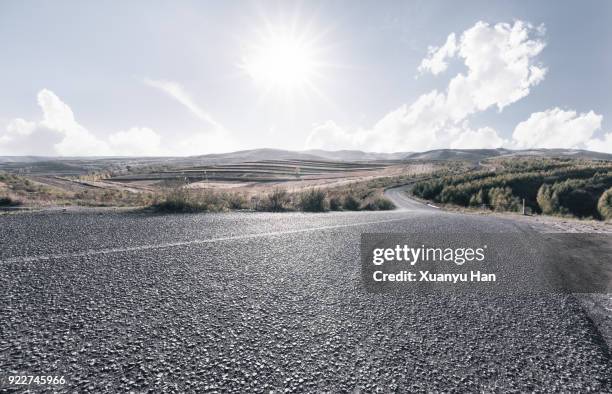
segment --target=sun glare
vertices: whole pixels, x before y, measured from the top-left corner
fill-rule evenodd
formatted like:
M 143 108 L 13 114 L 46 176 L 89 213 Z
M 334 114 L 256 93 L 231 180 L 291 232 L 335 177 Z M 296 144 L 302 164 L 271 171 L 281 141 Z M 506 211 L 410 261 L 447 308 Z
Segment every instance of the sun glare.
M 267 90 L 274 90 L 287 91 L 312 87 L 318 66 L 317 59 L 317 49 L 312 42 L 283 31 L 277 31 L 268 34 L 257 43 L 251 46 L 243 60 L 242 67 L 253 80 Z

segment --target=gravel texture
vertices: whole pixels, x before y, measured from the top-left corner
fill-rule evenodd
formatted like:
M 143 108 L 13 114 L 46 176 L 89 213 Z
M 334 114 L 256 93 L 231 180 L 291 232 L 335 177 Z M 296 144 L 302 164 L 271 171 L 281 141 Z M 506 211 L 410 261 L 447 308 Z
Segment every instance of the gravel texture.
M 362 232 L 483 232 L 530 231 L 524 225 L 498 218 L 461 215 L 408 207 L 404 210 L 382 213 L 292 214 L 239 213 L 161 216 L 130 213 L 30 213 L 0 217 L 0 370 L 4 391 L 19 391 L 25 388 L 5 385 L 7 375 L 63 375 L 68 383 L 51 389 L 60 392 L 264 392 L 443 391 L 447 392 L 612 391 L 612 364 L 608 347 L 574 297 L 567 295 L 514 296 L 462 294 L 413 295 L 409 297 L 365 292 L 360 281 L 359 243 Z M 31 391 L 50 390 L 49 386 L 27 386 Z

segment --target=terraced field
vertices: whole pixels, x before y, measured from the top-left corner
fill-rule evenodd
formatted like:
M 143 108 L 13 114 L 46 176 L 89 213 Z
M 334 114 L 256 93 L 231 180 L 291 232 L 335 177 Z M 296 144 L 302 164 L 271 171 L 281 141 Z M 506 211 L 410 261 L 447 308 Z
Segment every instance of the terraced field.
M 146 206 L 160 196 L 178 188 L 236 194 L 246 199 L 259 198 L 267 195 L 278 187 L 290 193 L 299 193 L 306 189 L 318 188 L 323 189 L 341 188 L 360 182 L 366 182 L 381 178 L 408 176 L 432 172 L 439 164 L 390 160 L 362 161 L 344 161 L 310 157 L 265 157 L 239 161 L 243 158 L 231 158 L 224 162 L 219 158 L 120 158 L 44 160 L 16 162 L 12 161 L 0 162 L 0 176 L 5 175 L 5 183 L 0 178 L 0 196 L 5 195 L 25 206 L 75 205 L 96 206 Z
M 253 162 L 247 162 L 235 164 L 213 165 L 193 166 L 160 171 L 153 171 L 148 173 L 130 174 L 111 177 L 110 181 L 121 182 L 148 181 L 179 179 L 194 182 L 206 180 L 217 181 L 266 182 L 274 182 L 319 179 L 338 178 L 350 175 L 361 175 L 384 169 L 396 163 L 392 162 L 344 162 L 301 160 L 264 160 Z

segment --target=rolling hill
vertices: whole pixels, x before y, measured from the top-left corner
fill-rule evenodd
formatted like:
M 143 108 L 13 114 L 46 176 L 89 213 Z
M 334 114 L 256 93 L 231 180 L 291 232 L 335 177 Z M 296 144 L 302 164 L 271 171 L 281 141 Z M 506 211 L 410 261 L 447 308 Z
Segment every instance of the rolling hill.
M 612 154 L 603 153 L 577 149 L 540 149 L 518 150 L 513 150 L 502 148 L 496 149 L 439 149 L 409 154 L 403 157 L 403 160 L 461 160 L 478 161 L 493 157 L 534 156 L 547 157 L 551 158 L 556 157 L 562 157 L 586 159 L 601 160 L 612 160 Z

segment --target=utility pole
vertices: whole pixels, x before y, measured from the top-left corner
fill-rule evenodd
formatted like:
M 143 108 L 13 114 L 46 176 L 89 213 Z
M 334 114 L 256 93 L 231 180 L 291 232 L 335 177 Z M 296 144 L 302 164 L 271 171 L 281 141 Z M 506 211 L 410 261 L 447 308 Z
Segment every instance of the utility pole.
M 522 202 L 522 211 L 523 215 L 526 215 L 526 213 L 525 200 L 523 197 Z

